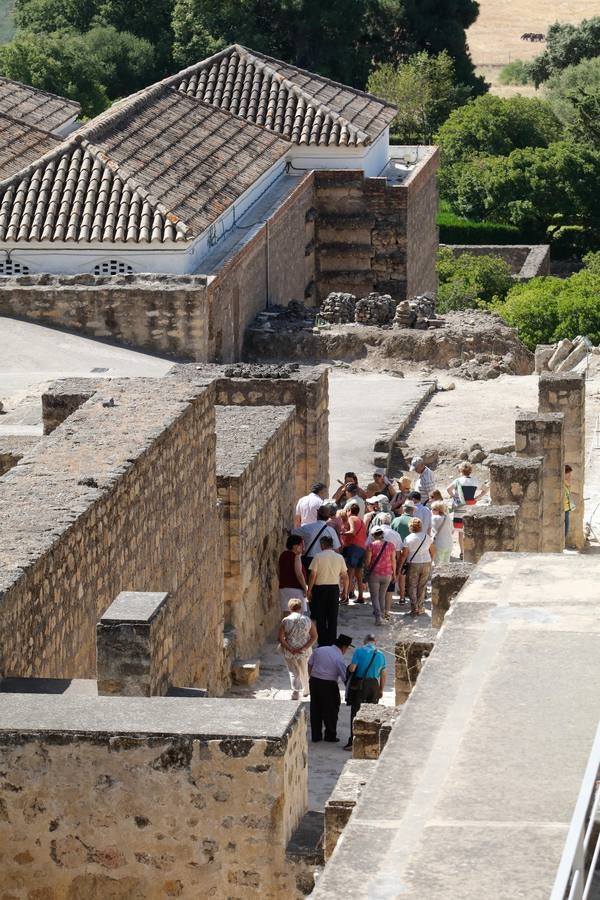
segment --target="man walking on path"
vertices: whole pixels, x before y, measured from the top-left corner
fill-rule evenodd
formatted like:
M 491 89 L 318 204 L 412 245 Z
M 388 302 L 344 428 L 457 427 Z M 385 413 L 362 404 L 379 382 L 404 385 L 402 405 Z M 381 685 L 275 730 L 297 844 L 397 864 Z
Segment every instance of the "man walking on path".
M 414 457 L 411 461 L 410 470 L 415 472 L 418 476 L 415 485 L 415 490 L 421 494 L 421 503 L 427 504 L 431 493 L 434 489 L 435 485 L 433 472 L 424 463 L 423 458 L 419 457 Z
M 317 482 L 312 485 L 310 493 L 300 498 L 297 503 L 295 512 L 294 525 L 296 527 L 316 522 L 318 509 L 323 505 L 326 487 L 322 482 Z
M 311 613 L 311 618 L 316 622 L 319 646 L 334 644 L 337 633 L 337 624 L 340 594 L 340 580 L 342 584 L 342 600 L 347 599 L 348 589 L 348 576 L 346 564 L 342 555 L 333 550 L 333 538 L 328 535 L 323 535 L 320 539 L 321 552 L 314 556 L 310 565 L 310 571 L 308 589 L 308 597 Z
M 344 653 L 352 644 L 352 637 L 341 633 L 335 640 L 332 646 L 321 646 L 315 649 L 308 664 L 309 669 L 311 738 L 314 743 L 323 740 L 330 742 L 338 742 L 337 731 L 337 724 L 340 705 L 340 696 L 338 681 L 346 682 L 346 666 L 344 660 Z M 325 730 L 323 739 L 323 726 Z
M 352 735 L 353 721 L 362 703 L 368 703 L 377 704 L 383 695 L 386 681 L 386 661 L 383 652 L 376 647 L 376 637 L 370 633 L 364 637 L 364 646 L 355 649 L 349 669 L 353 677 L 349 687 L 349 696 L 351 709 L 350 730 L 350 737 L 344 749 L 352 750 Z

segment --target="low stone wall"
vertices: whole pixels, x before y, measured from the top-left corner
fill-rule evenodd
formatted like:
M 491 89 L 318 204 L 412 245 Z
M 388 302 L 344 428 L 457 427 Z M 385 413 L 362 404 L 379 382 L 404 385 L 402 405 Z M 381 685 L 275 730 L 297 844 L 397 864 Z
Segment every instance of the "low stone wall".
M 203 687 L 216 694 L 223 689 L 222 661 L 223 619 L 221 520 L 218 513 L 215 469 L 214 388 L 211 384 L 168 383 L 150 378 L 110 382 L 111 405 L 96 394 L 69 418 L 69 428 L 59 428 L 41 442 L 28 458 L 0 479 L 0 501 L 3 511 L 0 523 L 0 674 L 65 678 L 90 678 L 96 675 L 95 623 L 121 590 L 151 590 L 171 593 L 166 629 L 177 649 L 171 665 L 175 685 Z
M 224 524 L 225 624 L 235 628 L 236 655 L 244 657 L 254 654 L 279 623 L 281 617 L 278 593 L 278 558 L 284 546 L 287 528 L 291 525 L 295 501 L 294 484 L 295 466 L 294 441 L 295 407 L 222 407 L 216 406 L 216 457 L 218 496 L 222 503 Z
M 36 447 L 41 439 L 36 435 L 0 435 L 0 477 L 7 472 Z
M 354 719 L 353 728 L 352 759 L 378 759 L 388 739 L 396 713 L 395 707 L 384 706 L 383 704 L 367 704 L 361 705 Z
M 410 635 L 396 643 L 395 648 L 395 702 L 397 706 L 404 704 L 408 699 L 427 659 L 433 649 L 437 633 L 430 628 L 421 628 L 417 630 L 413 628 Z
M 492 256 L 504 260 L 511 268 L 512 275 L 516 281 L 527 281 L 537 276 L 550 274 L 550 245 L 441 245 L 451 250 L 455 256 L 467 253 L 479 256 Z
M 432 608 L 431 624 L 433 628 L 441 628 L 446 614 L 451 604 L 474 570 L 473 564 L 466 562 L 435 565 L 433 570 L 431 582 L 432 590 L 431 598 Z
M 286 844 L 307 805 L 306 735 L 304 716 L 296 704 L 269 701 L 197 700 L 161 698 L 67 697 L 2 694 L 0 698 L 0 769 L 4 775 L 0 793 L 0 848 L 3 896 L 71 900 L 162 900 L 166 897 L 294 898 L 299 896 L 284 857 Z
M 329 445 L 328 370 L 323 366 L 300 366 L 291 373 L 278 371 L 278 366 L 263 367 L 241 364 L 237 366 L 195 366 L 185 365 L 174 367 L 173 378 L 194 380 L 212 378 L 216 380 L 216 404 L 223 406 L 257 407 L 264 406 L 293 406 L 296 411 L 294 434 L 294 451 L 296 463 L 295 480 L 295 490 L 297 497 L 306 493 L 315 481 L 329 482 Z
M 351 759 L 345 765 L 325 806 L 325 829 L 324 850 L 325 862 L 332 855 L 338 840 L 351 815 L 362 792 L 368 784 L 375 768 L 375 760 L 365 760 Z

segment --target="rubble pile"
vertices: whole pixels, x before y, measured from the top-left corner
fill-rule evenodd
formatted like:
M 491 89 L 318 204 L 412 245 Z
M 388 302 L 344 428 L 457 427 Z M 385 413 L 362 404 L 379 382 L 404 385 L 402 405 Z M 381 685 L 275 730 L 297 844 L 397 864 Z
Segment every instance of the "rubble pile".
M 229 378 L 268 379 L 281 379 L 290 378 L 293 374 L 299 370 L 299 363 L 275 364 L 257 364 L 239 363 L 227 367 L 224 371 L 224 375 Z
M 357 303 L 357 299 L 353 294 L 341 292 L 331 292 L 323 302 L 319 311 L 319 318 L 331 324 L 347 324 L 355 321 L 355 310 Z
M 409 300 L 402 301 L 397 304 L 393 324 L 394 328 L 426 328 L 433 324 L 437 325 L 441 325 L 441 320 L 436 318 L 435 305 L 434 299 L 428 295 L 421 295 Z
M 392 299 L 391 295 L 372 292 L 365 297 L 361 299 L 356 303 L 354 320 L 357 324 L 372 326 L 378 326 L 390 324 L 394 318 L 397 302 Z
M 535 370 L 538 374 L 546 371 L 555 372 L 562 372 L 583 371 L 587 368 L 588 357 L 593 348 L 592 342 L 587 337 L 580 335 L 573 340 L 564 339 L 552 345 L 538 345 L 535 351 Z

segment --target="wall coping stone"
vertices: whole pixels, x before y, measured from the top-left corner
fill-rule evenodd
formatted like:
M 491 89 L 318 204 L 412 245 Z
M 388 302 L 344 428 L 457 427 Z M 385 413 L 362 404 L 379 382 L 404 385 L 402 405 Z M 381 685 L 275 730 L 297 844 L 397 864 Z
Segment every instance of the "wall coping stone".
M 227 740 L 234 737 L 255 740 L 281 741 L 286 739 L 297 719 L 304 714 L 299 702 L 264 700 L 257 700 L 250 703 L 246 700 L 208 698 L 196 699 L 160 697 L 103 697 L 46 695 L 0 694 L 0 744 L 6 735 L 38 735 L 43 732 L 81 737 L 130 735 L 140 739 L 155 736 L 167 737 L 175 735 L 208 740 Z
M 581 388 L 585 383 L 585 377 L 583 373 L 542 373 L 539 378 L 539 382 L 540 390 L 546 383 L 551 390 L 572 390 Z
M 507 504 L 505 505 L 492 505 L 481 507 L 468 508 L 461 513 L 462 517 L 482 519 L 506 519 L 514 517 L 519 513 L 519 505 Z
M 165 592 L 151 592 L 132 591 L 128 592 L 121 592 L 103 614 L 99 623 L 103 625 L 118 624 L 148 624 L 152 622 L 166 602 L 169 595 Z
M 564 420 L 564 414 L 559 412 L 553 413 L 533 412 L 519 412 L 515 419 L 516 426 L 517 428 L 520 422 L 531 422 L 556 423 L 558 427 Z
M 295 406 L 217 406 L 215 408 L 216 440 L 216 470 L 217 478 L 239 478 L 246 472 L 249 466 L 263 452 L 266 445 L 286 422 L 295 418 Z

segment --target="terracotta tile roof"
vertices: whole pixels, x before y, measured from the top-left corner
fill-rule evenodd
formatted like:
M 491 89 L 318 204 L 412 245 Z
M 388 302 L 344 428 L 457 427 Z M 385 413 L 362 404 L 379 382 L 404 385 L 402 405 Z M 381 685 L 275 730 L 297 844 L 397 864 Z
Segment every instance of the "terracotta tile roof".
M 6 178 L 38 159 L 44 154 L 56 146 L 61 140 L 44 131 L 0 113 L 0 179 Z
M 7 78 L 0 77 L 0 112 L 29 125 L 39 127 L 46 131 L 51 132 L 59 129 L 80 112 L 81 106 L 76 102 Z
M 165 87 L 160 84 L 124 101 L 84 126 L 54 150 L 0 185 L 0 241 L 21 241 L 163 243 L 167 241 L 188 241 L 202 232 L 285 153 L 289 146 L 272 134 Z
M 394 106 L 370 95 L 234 44 L 210 58 L 186 69 L 164 82 L 175 84 L 180 91 L 272 131 L 294 144 L 329 146 L 361 146 L 371 143 L 392 120 L 398 112 Z

